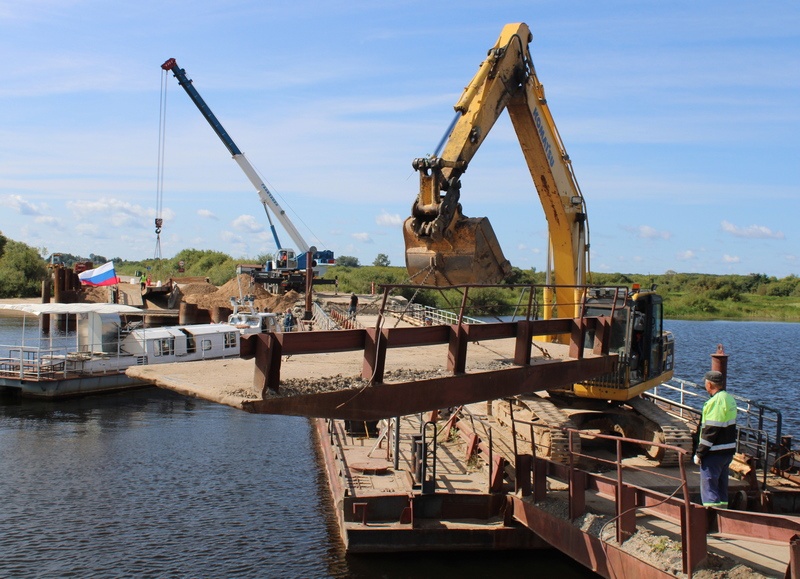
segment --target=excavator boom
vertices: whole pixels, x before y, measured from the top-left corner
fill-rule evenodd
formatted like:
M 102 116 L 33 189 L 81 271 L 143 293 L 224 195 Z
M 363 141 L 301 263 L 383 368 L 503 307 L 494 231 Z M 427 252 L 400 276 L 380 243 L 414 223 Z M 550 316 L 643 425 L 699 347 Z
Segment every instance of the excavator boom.
M 564 288 L 585 284 L 586 258 L 585 203 L 544 97 L 544 90 L 534 71 L 528 45 L 532 36 L 526 23 L 507 24 L 454 108 L 459 115 L 440 157 L 417 158 L 412 165 L 420 174 L 420 188 L 409 217 L 404 224 L 407 269 L 414 282 L 442 286 L 457 284 L 488 284 L 500 282 L 511 270 L 487 217 L 469 218 L 463 215 L 460 201 L 460 177 L 503 111 L 508 111 L 547 219 L 553 258 L 554 279 L 550 283 Z M 574 295 L 556 296 L 556 303 L 575 303 Z M 576 312 L 566 311 L 558 315 L 573 316 Z

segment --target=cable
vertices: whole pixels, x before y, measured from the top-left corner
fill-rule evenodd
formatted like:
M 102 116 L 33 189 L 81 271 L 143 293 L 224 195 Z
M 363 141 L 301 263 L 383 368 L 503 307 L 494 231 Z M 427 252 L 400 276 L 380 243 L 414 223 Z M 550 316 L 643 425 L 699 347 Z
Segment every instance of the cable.
M 162 256 L 160 235 L 163 224 L 162 214 L 163 200 L 164 164 L 165 153 L 167 88 L 167 71 L 163 70 L 161 76 L 160 100 L 159 123 L 158 148 L 157 171 L 156 198 L 156 214 L 155 221 L 156 243 L 154 255 L 154 259 L 160 260 Z

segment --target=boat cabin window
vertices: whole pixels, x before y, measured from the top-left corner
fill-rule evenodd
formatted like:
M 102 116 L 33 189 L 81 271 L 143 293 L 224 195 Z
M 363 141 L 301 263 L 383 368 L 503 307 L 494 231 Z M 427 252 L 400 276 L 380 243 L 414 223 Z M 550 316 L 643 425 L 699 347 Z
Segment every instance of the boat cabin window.
M 154 340 L 153 344 L 154 350 L 154 356 L 158 357 L 161 356 L 170 356 L 174 355 L 174 338 L 163 338 Z
M 224 348 L 232 348 L 236 347 L 236 332 L 226 332 L 224 335 Z
M 212 349 L 212 344 L 211 340 L 207 339 L 203 339 L 202 341 L 201 339 L 201 346 L 203 351 L 208 351 Z

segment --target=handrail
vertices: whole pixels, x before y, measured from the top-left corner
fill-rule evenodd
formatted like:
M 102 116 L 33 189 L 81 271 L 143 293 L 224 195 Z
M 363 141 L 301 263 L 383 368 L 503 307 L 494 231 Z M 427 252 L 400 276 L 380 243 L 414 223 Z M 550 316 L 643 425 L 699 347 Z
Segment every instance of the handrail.
M 558 304 L 559 306 L 578 311 L 584 311 L 586 299 L 596 290 L 602 290 L 623 300 L 629 290 L 626 286 L 563 285 L 543 284 L 460 284 L 447 287 L 449 291 L 461 292 L 462 296 L 461 303 L 453 306 L 451 314 L 457 320 L 467 323 L 481 323 L 480 319 L 474 316 L 477 311 L 489 317 L 498 317 L 497 309 L 493 315 L 488 304 L 470 301 L 469 294 L 478 291 L 492 289 L 507 291 L 520 291 L 520 297 L 516 306 L 512 306 L 514 319 L 526 320 L 539 319 L 539 310 L 542 305 L 539 295 L 558 290 L 571 290 L 575 298 L 575 302 Z M 381 284 L 384 297 L 405 291 L 436 291 L 441 292 L 443 288 L 436 286 L 405 284 Z M 392 308 L 392 313 L 396 315 L 409 309 L 412 303 L 407 306 L 397 306 Z M 527 303 L 523 306 L 525 292 L 530 292 Z M 612 302 L 612 313 L 617 304 Z M 552 308 L 552 303 L 548 307 Z
M 409 318 L 426 325 L 451 325 L 458 323 L 458 315 L 450 311 L 429 306 L 424 306 L 420 304 L 410 304 L 406 307 L 396 304 L 389 304 L 384 311 L 393 315 L 400 317 L 400 319 Z M 481 324 L 486 323 L 485 320 L 464 316 L 462 319 L 463 323 L 470 324 Z
M 692 523 L 697 520 L 700 506 L 691 503 L 684 457 L 689 453 L 686 449 L 667 444 L 596 433 L 587 434 L 576 428 L 552 428 L 566 433 L 569 438 L 567 473 L 565 477 L 569 485 L 569 507 L 570 519 L 579 516 L 585 507 L 585 499 L 583 495 L 592 481 L 599 488 L 607 478 L 603 475 L 582 471 L 582 478 L 576 477 L 578 459 L 583 458 L 615 466 L 616 477 L 612 482 L 614 488 L 615 516 L 612 520 L 616 521 L 616 538 L 619 545 L 636 531 L 635 510 L 641 507 L 646 508 L 657 517 L 671 518 L 657 508 L 660 504 L 671 503 L 671 499 L 682 490 L 683 497 L 679 504 L 682 547 L 684 554 L 684 572 L 689 573 L 701 559 L 698 553 L 699 548 L 706 549 L 705 532 L 702 537 L 694 536 L 697 532 Z M 622 443 L 653 445 L 678 454 L 680 476 L 676 477 L 666 473 L 649 471 L 635 465 L 622 463 Z M 645 472 L 679 483 L 676 489 L 657 504 L 639 504 L 632 494 L 633 490 L 646 493 L 646 489 L 624 482 L 625 469 Z M 613 441 L 617 452 L 613 461 L 575 451 L 573 441 L 575 436 Z M 563 464 L 535 456 L 536 442 L 532 437 L 531 446 L 534 455 L 532 476 L 540 478 L 544 476 L 559 476 L 555 470 L 546 469 L 544 473 L 535 466 L 537 462 L 563 467 Z M 532 436 L 534 423 L 512 417 L 512 421 L 531 426 Z M 534 488 L 546 488 L 546 484 L 533 484 Z M 538 498 L 534 492 L 534 502 Z
M 736 394 L 730 393 L 737 402 L 739 428 L 758 433 L 766 433 L 774 428 L 772 439 L 774 443 L 770 448 L 769 441 L 759 436 L 755 442 L 755 452 L 760 455 L 760 450 L 764 449 L 764 462 L 762 466 L 765 470 L 769 469 L 769 454 L 774 454 L 773 463 L 777 461 L 784 450 L 780 446 L 782 434 L 782 415 L 781 411 L 761 403 Z M 678 414 L 682 418 L 694 417 L 695 421 L 699 423 L 699 418 L 702 412 L 702 404 L 707 398 L 704 388 L 696 383 L 686 380 L 674 378 L 657 386 L 650 391 L 643 393 L 645 397 L 678 410 Z M 694 406 L 689 403 L 693 400 L 698 400 L 698 405 Z

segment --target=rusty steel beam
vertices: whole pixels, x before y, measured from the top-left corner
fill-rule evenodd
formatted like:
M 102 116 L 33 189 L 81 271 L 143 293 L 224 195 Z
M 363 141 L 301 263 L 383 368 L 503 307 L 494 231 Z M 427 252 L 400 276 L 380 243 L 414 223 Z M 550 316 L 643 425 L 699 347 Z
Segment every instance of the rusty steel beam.
M 719 533 L 729 536 L 742 537 L 757 537 L 761 540 L 765 540 L 788 544 L 796 534 L 800 534 L 800 517 L 749 512 L 724 509 L 714 509 L 718 526 Z
M 662 579 L 675 576 L 667 570 L 655 567 L 627 552 L 615 544 L 605 542 L 573 525 L 568 521 L 553 515 L 531 503 L 516 496 L 512 496 L 513 517 L 555 548 L 596 573 L 604 577 L 635 577 L 639 579 Z
M 269 389 L 279 393 L 281 356 L 289 355 L 363 350 L 362 377 L 373 383 L 382 383 L 387 349 L 448 343 L 446 367 L 449 372 L 460 374 L 465 373 L 468 343 L 512 337 L 516 340 L 513 363 L 527 366 L 531 361 L 531 339 L 533 335 L 569 333 L 574 343 L 570 345 L 571 358 L 583 358 L 583 340 L 587 330 L 595 330 L 594 354 L 608 356 L 609 329 L 608 318 L 592 317 L 580 319 L 527 320 L 476 325 L 460 324 L 441 326 L 402 328 L 377 328 L 312 332 L 260 334 L 241 339 L 240 357 L 247 359 L 255 358 L 254 387 L 262 392 L 262 397 L 266 397 Z M 584 375 L 580 380 L 590 378 Z
M 456 406 L 564 386 L 609 372 L 616 361 L 616 355 L 576 360 L 555 360 L 535 365 L 392 384 L 382 383 L 336 391 L 286 397 L 268 397 L 261 400 L 245 401 L 242 405 L 246 411 L 257 413 L 356 420 L 376 420 Z

